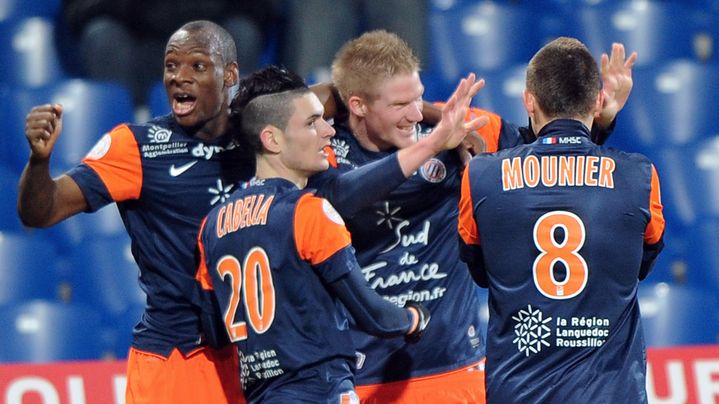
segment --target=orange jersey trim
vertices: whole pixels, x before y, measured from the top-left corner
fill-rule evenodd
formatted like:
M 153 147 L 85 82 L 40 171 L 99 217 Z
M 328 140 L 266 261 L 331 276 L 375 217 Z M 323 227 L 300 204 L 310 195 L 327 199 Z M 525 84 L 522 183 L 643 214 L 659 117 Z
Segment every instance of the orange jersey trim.
M 196 273 L 195 278 L 200 284 L 203 290 L 212 290 L 214 289 L 211 277 L 208 269 L 206 263 L 206 259 L 205 248 L 201 237 L 204 229 L 207 222 L 207 216 L 202 221 L 200 227 L 197 237 L 197 247 L 199 251 L 199 261 L 198 268 Z
M 461 195 L 459 203 L 459 208 L 458 231 L 463 241 L 469 245 L 474 244 L 478 245 L 480 243 L 477 225 L 474 219 L 473 206 L 469 176 L 469 170 L 466 166 L 462 177 L 461 188 Z
M 142 187 L 142 166 L 138 144 L 128 126 L 123 124 L 116 127 L 99 141 L 82 161 L 95 171 L 104 183 L 114 201 L 123 201 L 139 198 Z
M 502 126 L 501 117 L 499 115 L 480 108 L 472 107 L 469 108 L 465 117 L 465 122 L 469 122 L 474 119 L 481 116 L 487 116 L 489 119 L 489 123 L 477 130 L 478 135 L 481 137 L 485 144 L 485 148 L 484 152 L 490 153 L 498 151 L 499 147 L 499 138 Z M 443 102 L 436 102 L 435 105 L 441 108 L 446 104 Z
M 644 241 L 648 244 L 656 244 L 661 238 L 664 232 L 665 226 L 665 219 L 663 215 L 663 206 L 661 200 L 661 195 L 658 175 L 656 169 L 652 163 L 652 169 L 651 186 L 649 206 L 650 208 L 650 220 L 645 229 Z
M 302 196 L 297 203 L 294 219 L 294 230 L 296 247 L 300 257 L 314 265 L 320 264 L 340 250 L 351 244 L 351 237 L 340 216 L 328 201 L 308 193 Z

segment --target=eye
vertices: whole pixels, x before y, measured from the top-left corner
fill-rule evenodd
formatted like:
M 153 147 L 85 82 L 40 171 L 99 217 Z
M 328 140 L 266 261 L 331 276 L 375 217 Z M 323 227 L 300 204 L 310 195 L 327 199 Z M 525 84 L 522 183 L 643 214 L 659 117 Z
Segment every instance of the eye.
M 198 63 L 200 62 L 193 64 L 193 68 L 197 71 L 203 71 L 207 70 L 207 65 L 204 63 Z

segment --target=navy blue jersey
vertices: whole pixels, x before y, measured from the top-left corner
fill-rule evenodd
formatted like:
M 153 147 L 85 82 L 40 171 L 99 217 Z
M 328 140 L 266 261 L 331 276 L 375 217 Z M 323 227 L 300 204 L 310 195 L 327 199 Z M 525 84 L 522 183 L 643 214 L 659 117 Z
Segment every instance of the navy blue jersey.
M 202 258 L 197 276 L 207 289 L 214 289 L 231 342 L 235 343 L 240 353 L 242 385 L 248 402 L 260 402 L 291 391 L 295 400 L 305 399 L 309 402 L 324 402 L 341 388 L 349 387 L 352 392 L 355 351 L 350 336 L 347 316 L 338 299 L 326 287 L 353 270 L 359 270 L 344 222 L 328 201 L 306 190 L 301 190 L 285 179 L 276 179 L 252 180 L 249 186 L 234 193 L 229 200 L 212 210 L 202 228 L 198 244 Z
M 353 338 L 358 350 L 358 384 L 383 383 L 454 370 L 480 361 L 484 354 L 483 343 L 479 330 L 480 324 L 476 289 L 465 264 L 460 261 L 456 242 L 457 206 L 459 196 L 462 165 L 456 153 L 452 151 L 443 153 L 425 163 L 421 169 L 385 198 L 345 219 L 355 247 L 357 259 L 370 286 L 386 299 L 401 306 L 409 299 L 421 302 L 432 314 L 432 321 L 424 336 L 417 344 L 407 345 L 403 338 L 381 339 L 370 336 L 353 325 Z M 346 127 L 335 125 L 337 133 L 331 142 L 338 167 L 311 177 L 310 185 L 321 189 L 325 183 L 338 175 L 367 165 L 393 152 L 371 152 L 361 147 Z
M 486 386 L 488 403 L 517 403 L 562 402 L 645 403 L 645 348 L 636 293 L 639 278 L 643 278 L 661 249 L 664 226 L 656 171 L 646 157 L 598 146 L 592 142 L 585 126 L 575 120 L 557 120 L 545 126 L 534 143 L 473 158 L 463 179 L 459 226 L 464 258 L 469 264 L 477 283 L 489 287 L 489 322 L 487 338 Z
M 247 161 L 239 150 L 228 147 L 226 137 L 212 141 L 202 141 L 185 133 L 170 114 L 141 125 L 120 125 L 104 136 L 90 152 L 80 165 L 69 172 L 84 194 L 90 212 L 115 201 L 132 241 L 132 252 L 140 270 L 140 285 L 147 295 L 147 306 L 141 321 L 134 329 L 133 347 L 166 356 L 177 346 L 184 354 L 201 345 L 201 329 L 195 298 L 198 288 L 194 277 L 196 270 L 194 255 L 197 231 L 201 220 L 213 206 L 225 201 L 238 181 L 249 179 L 254 171 L 254 161 Z

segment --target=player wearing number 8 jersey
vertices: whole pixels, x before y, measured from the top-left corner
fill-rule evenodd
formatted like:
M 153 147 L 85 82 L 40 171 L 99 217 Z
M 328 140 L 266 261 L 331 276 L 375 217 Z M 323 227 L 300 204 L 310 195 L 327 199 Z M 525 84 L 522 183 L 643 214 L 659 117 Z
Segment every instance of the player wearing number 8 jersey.
M 241 81 L 238 95 L 232 105 L 238 140 L 256 153 L 256 177 L 222 204 L 211 211 L 202 225 L 198 239 L 200 261 L 197 277 L 205 289 L 214 289 L 227 334 L 240 353 L 242 386 L 248 403 L 263 402 L 349 403 L 358 401 L 354 389 L 354 348 L 349 333 L 345 307 L 366 331 L 378 336 L 406 336 L 417 339 L 427 325 L 430 315 L 418 304 L 408 304 L 404 310 L 386 302 L 373 292 L 365 282 L 355 258 L 349 235 L 341 218 L 329 202 L 305 188 L 309 175 L 327 169 L 329 164 L 324 148 L 334 134 L 332 127 L 322 119 L 322 105 L 297 76 L 281 68 L 269 67 L 253 74 Z
M 663 245 L 664 222 L 657 173 L 647 157 L 600 147 L 590 141 L 588 128 L 601 101 L 598 69 L 586 47 L 575 39 L 559 38 L 538 51 L 528 66 L 524 102 L 538 138 L 534 143 L 474 158 L 463 175 L 459 218 L 460 249 L 477 284 L 489 288 L 489 321 L 487 339 L 486 385 L 488 403 L 568 402 L 629 403 L 646 402 L 644 341 L 636 292 L 638 281 L 646 277 Z

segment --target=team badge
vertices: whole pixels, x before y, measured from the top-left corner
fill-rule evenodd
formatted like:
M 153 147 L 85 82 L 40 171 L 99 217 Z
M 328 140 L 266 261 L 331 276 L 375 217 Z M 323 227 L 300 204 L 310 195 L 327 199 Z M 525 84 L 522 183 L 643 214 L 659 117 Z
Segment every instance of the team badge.
M 446 178 L 447 172 L 446 168 L 443 162 L 435 158 L 430 159 L 430 160 L 423 164 L 419 171 L 420 175 L 427 181 L 431 183 L 438 183 L 442 181 Z

